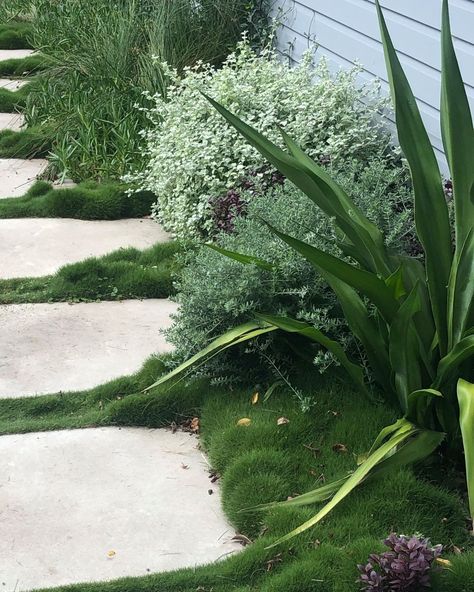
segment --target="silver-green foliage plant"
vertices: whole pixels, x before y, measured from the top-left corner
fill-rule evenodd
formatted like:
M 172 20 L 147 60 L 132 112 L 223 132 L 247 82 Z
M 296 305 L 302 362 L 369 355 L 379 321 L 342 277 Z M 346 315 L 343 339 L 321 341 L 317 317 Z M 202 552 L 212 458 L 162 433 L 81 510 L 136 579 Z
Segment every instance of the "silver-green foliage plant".
M 354 84 L 359 68 L 331 75 L 323 59 L 312 69 L 313 54 L 309 51 L 300 66 L 291 68 L 280 61 L 274 52 L 269 49 L 257 54 L 247 41 L 243 41 L 219 69 L 207 64 L 186 70 L 183 77 L 171 72 L 172 83 L 165 98 L 158 94 L 153 99 L 154 103 L 148 114 L 153 123 L 146 135 L 146 168 L 126 179 L 155 193 L 158 199 L 154 212 L 156 218 L 170 231 L 183 238 L 206 236 L 213 231 L 211 200 L 235 185 L 245 172 L 263 164 L 265 160 L 239 133 L 228 126 L 199 91 L 203 91 L 250 123 L 259 131 L 266 134 L 275 142 L 281 144 L 278 126 L 284 127 L 314 158 L 329 157 L 335 161 L 354 157 L 367 158 L 381 154 L 389 142 L 387 134 L 375 120 L 386 103 L 379 96 L 377 82 L 359 88 Z
M 362 214 L 345 191 L 287 135 L 283 134 L 287 150 L 282 150 L 214 101 L 215 108 L 260 152 L 329 216 L 334 219 L 341 233 L 339 246 L 354 262 L 349 263 L 271 227 L 272 232 L 308 260 L 328 283 L 336 295 L 351 330 L 363 346 L 377 382 L 388 400 L 397 401 L 404 417 L 383 429 L 370 450 L 353 473 L 284 503 L 294 505 L 327 502 L 311 519 L 284 537 L 289 538 L 318 523 L 357 486 L 404 464 L 422 461 L 442 444 L 454 451 L 464 452 L 470 512 L 474 515 L 474 170 L 471 163 L 474 152 L 474 133 L 471 113 L 452 41 L 447 0 L 443 0 L 441 125 L 443 141 L 452 178 L 455 218 L 451 226 L 438 164 L 413 95 L 394 48 L 378 1 L 377 6 L 400 144 L 409 164 L 413 181 L 416 230 L 424 252 L 424 262 L 392 252 L 386 247 L 381 231 Z M 361 367 L 348 358 L 341 345 L 304 322 L 285 317 L 258 313 L 256 320 L 236 328 L 217 339 L 203 351 L 161 380 L 166 380 L 211 355 L 259 335 L 279 330 L 305 337 L 327 348 L 340 362 L 362 392 L 366 391 Z M 238 254 L 224 253 L 248 264 L 263 265 L 267 263 Z
M 272 233 L 263 220 L 285 232 L 316 247 L 330 249 L 331 254 L 342 256 L 335 242 L 335 234 L 324 213 L 290 182 L 269 189 L 265 187 L 240 192 L 240 198 L 247 203 L 245 215 L 235 217 L 233 232 L 223 232 L 215 237 L 215 244 L 225 249 L 255 256 L 273 264 L 270 270 L 254 265 L 245 266 L 205 246 L 195 247 L 182 255 L 184 264 L 177 281 L 179 308 L 171 328 L 166 331 L 167 339 L 175 347 L 171 361 L 175 367 L 203 348 L 224 331 L 253 317 L 254 310 L 269 310 L 303 320 L 344 343 L 345 349 L 357 356 L 359 351 L 342 317 L 334 295 L 312 265 Z M 330 167 L 331 174 L 352 194 L 353 199 L 366 215 L 383 230 L 388 247 L 406 252 L 420 249 L 411 240 L 414 234 L 412 199 L 406 167 L 388 165 L 383 157 L 368 162 L 346 161 L 340 172 Z M 291 352 L 275 334 L 251 344 L 244 344 L 210 360 L 199 372 L 217 383 L 254 382 L 263 386 L 273 383 L 291 362 Z M 338 361 L 328 352 L 315 352 L 313 363 L 320 373 L 338 365 Z

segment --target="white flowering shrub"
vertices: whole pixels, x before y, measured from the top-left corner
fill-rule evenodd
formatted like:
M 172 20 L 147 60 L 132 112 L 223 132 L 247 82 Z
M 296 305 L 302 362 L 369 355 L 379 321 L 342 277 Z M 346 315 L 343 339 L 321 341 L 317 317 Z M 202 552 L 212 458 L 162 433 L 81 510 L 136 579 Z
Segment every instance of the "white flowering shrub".
M 152 123 L 150 129 L 145 132 L 147 164 L 144 169 L 129 176 L 127 180 L 140 188 L 154 191 L 158 200 L 152 213 L 170 232 L 185 238 L 207 235 L 213 231 L 211 200 L 231 187 L 250 169 L 255 169 L 264 163 L 263 159 L 215 110 L 201 93 L 205 92 L 277 143 L 281 144 L 278 126 L 282 127 L 314 157 L 330 158 L 332 162 L 355 158 L 365 160 L 382 153 L 387 147 L 388 137 L 376 115 L 386 103 L 379 97 L 377 83 L 359 87 L 354 84 L 359 68 L 331 74 L 325 61 L 321 60 L 313 67 L 313 55 L 308 53 L 299 67 L 292 68 L 280 62 L 272 50 L 267 50 L 257 56 L 244 39 L 219 70 L 204 64 L 187 70 L 181 78 L 171 71 L 172 83 L 165 98 L 155 96 L 148 114 Z

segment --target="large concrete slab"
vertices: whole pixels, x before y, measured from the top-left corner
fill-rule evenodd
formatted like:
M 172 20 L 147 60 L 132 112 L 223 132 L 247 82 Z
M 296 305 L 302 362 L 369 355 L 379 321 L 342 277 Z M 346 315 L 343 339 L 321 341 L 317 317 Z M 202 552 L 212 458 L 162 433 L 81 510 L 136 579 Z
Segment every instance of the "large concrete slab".
M 23 196 L 34 183 L 37 177 L 46 169 L 48 162 L 43 159 L 24 160 L 20 159 L 0 159 L 0 198 L 17 197 Z
M 31 55 L 36 52 L 34 50 L 24 49 L 18 49 L 14 50 L 0 50 L 0 61 L 3 61 L 11 59 L 22 59 Z
M 33 395 L 91 388 L 114 378 L 136 372 L 150 355 L 171 350 L 159 330 L 171 325 L 170 314 L 176 311 L 177 305 L 165 299 L 152 299 L 142 301 L 134 300 L 115 302 L 81 303 L 75 304 L 62 303 L 11 305 L 0 305 L 0 398 L 29 396 Z
M 19 89 L 28 83 L 28 81 L 27 80 L 23 80 L 5 79 L 0 78 L 0 88 L 3 88 L 11 91 L 15 91 Z
M 0 131 L 7 130 L 20 131 L 25 122 L 22 114 L 16 113 L 0 113 Z
M 37 277 L 54 273 L 63 265 L 76 262 L 92 256 L 100 256 L 122 247 L 131 246 L 142 249 L 149 247 L 158 242 L 165 242 L 169 237 L 156 222 L 149 219 L 128 219 L 113 221 L 87 221 L 67 219 L 27 219 L 0 219 L 0 278 Z
M 141 575 L 211 562 L 239 549 L 230 539 L 235 533 L 222 515 L 217 488 L 209 483 L 205 458 L 196 448 L 197 439 L 185 433 L 157 430 L 105 428 L 8 436 L 0 437 L 0 557 L 2 589 L 8 592 Z

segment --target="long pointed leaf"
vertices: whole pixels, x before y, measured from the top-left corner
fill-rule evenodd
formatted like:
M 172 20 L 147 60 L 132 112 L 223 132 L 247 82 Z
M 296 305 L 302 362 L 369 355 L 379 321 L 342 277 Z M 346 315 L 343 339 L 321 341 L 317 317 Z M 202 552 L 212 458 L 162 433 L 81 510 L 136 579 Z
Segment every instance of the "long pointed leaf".
M 264 327 L 262 329 L 261 323 L 249 322 L 232 329 L 211 342 L 208 346 L 193 356 L 185 362 L 167 374 L 161 377 L 154 383 L 145 389 L 146 392 L 162 384 L 183 373 L 185 370 L 190 369 L 200 363 L 204 363 L 211 357 L 241 342 L 250 340 L 263 334 L 276 330 L 276 326 Z
M 341 487 L 331 500 L 312 518 L 300 526 L 278 540 L 269 547 L 272 547 L 290 539 L 317 524 L 354 490 L 358 485 L 364 481 L 375 467 L 384 460 L 386 456 L 393 452 L 400 444 L 419 432 L 418 428 L 406 422 L 406 425 L 401 428 L 385 443 L 376 450 L 364 463 L 360 465 Z
M 207 247 L 217 252 L 222 255 L 235 260 L 243 264 L 255 265 L 269 271 L 273 270 L 273 265 L 266 261 L 257 257 L 243 254 L 225 249 L 213 244 L 206 244 Z
M 460 413 L 460 424 L 464 448 L 469 503 L 471 518 L 474 518 L 474 384 L 461 379 L 458 382 L 457 391 Z
M 456 240 L 457 250 L 461 249 L 474 222 L 474 202 L 470 199 L 474 184 L 474 168 L 473 164 L 474 146 L 474 134 L 473 123 L 466 91 L 461 74 L 452 39 L 448 4 L 448 0 L 443 0 L 442 19 L 442 64 L 441 123 L 443 143 L 450 168 L 453 185 L 456 220 Z
M 454 377 L 456 371 L 463 362 L 472 357 L 474 357 L 474 335 L 468 335 L 456 344 L 447 356 L 442 359 L 439 364 L 436 379 L 433 384 L 434 388 L 437 388 Z
M 390 327 L 389 344 L 389 353 L 391 365 L 394 373 L 395 386 L 403 413 L 407 411 L 409 393 L 421 389 L 422 381 L 420 365 L 420 344 L 415 329 L 413 318 L 420 309 L 421 305 L 417 286 L 415 286 L 399 310 Z
M 438 164 L 415 99 L 390 37 L 378 0 L 376 0 L 385 58 L 395 111 L 399 142 L 410 166 L 415 194 L 415 218 L 418 235 L 425 251 L 426 266 L 433 313 L 439 338 L 440 351 L 443 355 L 447 350 L 447 289 L 452 259 L 451 235 L 448 210 L 445 198 Z
M 378 309 L 387 322 L 390 322 L 396 314 L 399 306 L 397 301 L 393 296 L 392 290 L 385 283 L 385 282 L 372 273 L 355 267 L 334 256 L 327 253 L 300 240 L 279 231 L 270 225 L 268 225 L 271 231 L 304 257 L 321 273 L 330 273 L 353 288 L 367 296 Z
M 320 331 L 307 323 L 286 317 L 282 317 L 262 314 L 256 316 L 264 322 L 290 333 L 297 333 L 321 345 L 333 354 L 354 381 L 360 390 L 366 393 L 366 388 L 364 382 L 364 375 L 361 367 L 351 362 L 345 353 L 341 345 L 337 342 L 327 337 Z
M 471 328 L 474 323 L 474 217 L 471 221 L 471 228 L 467 235 L 464 243 L 461 248 L 456 251 L 452 267 L 448 290 L 448 313 L 449 347 L 450 349 L 461 339 L 466 330 Z

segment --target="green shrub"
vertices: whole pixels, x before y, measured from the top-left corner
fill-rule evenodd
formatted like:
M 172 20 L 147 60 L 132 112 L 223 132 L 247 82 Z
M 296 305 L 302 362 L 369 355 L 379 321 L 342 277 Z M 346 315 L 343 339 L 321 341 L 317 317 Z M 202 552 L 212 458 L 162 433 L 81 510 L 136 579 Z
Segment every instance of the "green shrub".
M 148 112 L 154 123 L 147 133 L 147 166 L 129 178 L 139 186 L 153 191 L 158 198 L 154 213 L 168 230 L 184 237 L 205 235 L 213 231 L 211 200 L 235 185 L 245 173 L 260 166 L 265 160 L 235 132 L 229 128 L 200 92 L 205 92 L 240 115 L 276 140 L 279 136 L 277 125 L 281 126 L 301 143 L 313 156 L 338 162 L 355 157 L 366 160 L 385 151 L 390 139 L 374 118 L 384 102 L 378 98 L 376 83 L 359 88 L 354 84 L 358 69 L 331 75 L 325 61 L 320 61 L 315 72 L 312 67 L 312 57 L 309 52 L 302 64 L 294 69 L 284 64 L 269 49 L 258 55 L 243 41 L 235 53 L 229 56 L 220 70 L 208 65 L 186 71 L 183 78 L 170 74 L 173 84 L 165 99 L 158 95 L 154 97 L 154 105 Z
M 15 49 L 31 49 L 32 47 L 29 41 L 29 36 L 31 32 L 31 24 L 26 22 L 12 22 L 4 24 L 0 24 L 0 49 L 12 50 Z
M 312 266 L 272 234 L 262 219 L 315 246 L 326 247 L 335 235 L 324 214 L 289 183 L 250 198 L 247 215 L 234 219 L 235 230 L 232 234 L 220 234 L 216 242 L 223 248 L 259 257 L 274 264 L 274 270 L 268 271 L 253 265 L 242 265 L 203 246 L 184 256 L 185 265 L 177 281 L 180 309 L 173 325 L 167 332 L 168 339 L 176 348 L 174 359 L 177 363 L 185 360 L 222 332 L 251 318 L 255 310 L 279 312 L 283 314 L 294 314 L 335 337 L 342 339 L 347 349 L 356 351 L 335 298 Z M 416 251 L 417 245 L 413 240 L 413 214 L 409 205 L 411 194 L 404 169 L 390 167 L 382 160 L 374 160 L 366 166 L 355 161 L 347 163 L 343 171 L 336 174 L 337 179 L 352 192 L 358 205 L 383 229 L 391 248 Z M 216 380 L 245 380 L 266 381 L 269 375 L 278 377 L 271 363 L 276 362 L 280 369 L 290 352 L 277 339 L 261 338 L 261 347 L 242 346 L 213 359 L 200 371 Z M 334 367 L 334 359 L 322 351 L 315 361 L 318 370 L 322 371 L 329 366 Z M 332 246 L 332 253 L 338 253 L 337 247 Z
M 34 0 L 35 10 L 33 42 L 50 60 L 51 64 L 36 91 L 29 94 L 25 112 L 29 125 L 46 124 L 54 130 L 54 144 L 51 159 L 56 171 L 76 180 L 118 178 L 135 166 L 141 166 L 141 131 L 149 122 L 142 108 L 150 104 L 143 93 L 156 94 L 165 97 L 168 80 L 165 72 L 155 56 L 180 69 L 201 60 L 220 61 L 236 43 L 244 29 L 248 28 L 249 16 L 260 0 L 206 0 L 199 2 L 199 11 L 194 0 L 153 1 L 135 0 L 100 0 L 80 3 L 76 0 Z
M 51 184 L 43 181 L 39 181 L 29 189 L 25 196 L 18 198 L 8 198 L 0 200 L 0 218 L 47 217 L 72 218 L 90 220 L 112 220 L 126 218 L 138 218 L 149 215 L 154 196 L 148 192 L 140 192 L 129 195 L 127 186 L 112 182 L 96 183 L 92 181 L 84 182 L 72 188 L 53 189 Z

